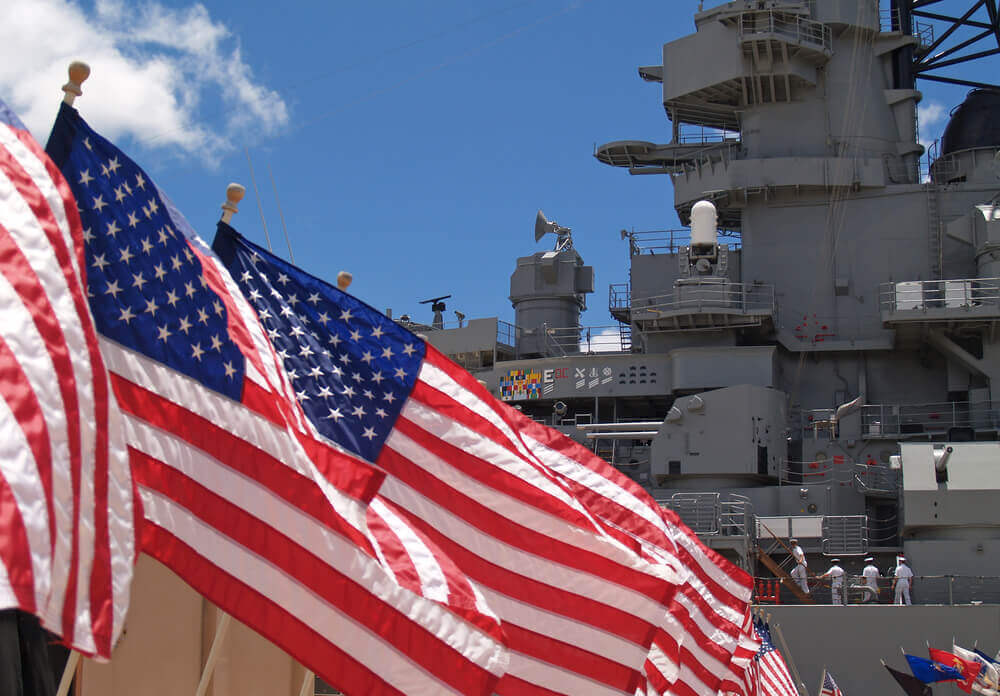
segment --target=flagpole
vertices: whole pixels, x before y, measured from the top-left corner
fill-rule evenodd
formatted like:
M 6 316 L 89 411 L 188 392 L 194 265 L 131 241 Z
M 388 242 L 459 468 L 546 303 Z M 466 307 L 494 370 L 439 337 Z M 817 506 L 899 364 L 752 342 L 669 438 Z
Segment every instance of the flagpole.
M 310 670 L 306 670 L 298 696 L 312 696 L 315 691 L 315 674 Z M 310 688 L 311 684 L 313 687 L 311 691 Z
M 75 650 L 71 650 L 70 652 L 57 689 L 56 696 L 67 696 L 81 658 L 81 654 Z
M 804 696 L 810 696 L 802 680 L 798 671 L 793 657 L 784 638 L 779 625 L 775 624 L 774 628 L 788 662 L 791 668 L 799 690 Z
M 76 96 L 82 96 L 82 83 L 90 77 L 91 69 L 87 63 L 80 61 L 72 61 L 68 68 L 68 81 L 61 88 L 64 93 L 63 102 L 68 106 L 73 106 Z M 71 649 L 57 688 L 56 696 L 67 696 L 80 662 L 81 654 L 77 651 Z
M 205 696 L 221 651 L 221 647 L 231 622 L 232 618 L 229 614 L 219 610 L 219 617 L 216 626 L 214 638 L 196 691 L 195 696 Z
M 825 664 L 821 673 L 820 682 L 817 694 L 821 694 L 823 689 L 823 685 L 825 681 L 826 671 Z

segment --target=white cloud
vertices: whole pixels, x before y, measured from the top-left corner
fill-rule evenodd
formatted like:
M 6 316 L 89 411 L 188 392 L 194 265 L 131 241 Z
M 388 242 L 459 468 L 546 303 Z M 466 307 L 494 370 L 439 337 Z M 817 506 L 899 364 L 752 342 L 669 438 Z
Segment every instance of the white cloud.
M 288 122 L 287 106 L 276 92 L 256 83 L 236 41 L 223 23 L 214 21 L 203 4 L 174 9 L 155 2 L 136 3 L 117 0 L 98 0 L 92 12 L 69 0 L 16 0 L 5 8 L 0 26 L 0 45 L 4 46 L 4 60 L 0 62 L 0 95 L 18 113 L 37 138 L 44 141 L 54 118 L 69 62 L 77 58 L 91 64 L 92 73 L 77 104 L 86 119 L 112 141 L 128 135 L 149 146 L 177 150 L 209 160 L 233 146 L 230 134 L 242 137 L 249 131 L 270 134 Z M 223 115 L 205 113 L 205 96 L 213 92 Z
M 944 104 L 932 101 L 918 106 L 918 121 L 920 136 L 920 142 L 927 150 L 940 136 L 949 114 Z
M 621 352 L 622 350 L 620 331 L 618 327 L 587 327 L 581 332 L 580 351 L 586 353 L 611 352 Z

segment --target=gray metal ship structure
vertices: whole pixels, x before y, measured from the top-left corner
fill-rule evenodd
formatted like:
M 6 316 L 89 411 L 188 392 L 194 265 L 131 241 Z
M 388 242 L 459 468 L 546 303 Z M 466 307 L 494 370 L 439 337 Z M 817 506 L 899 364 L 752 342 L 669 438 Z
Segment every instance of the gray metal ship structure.
M 825 664 L 850 696 L 894 692 L 877 659 L 953 640 L 1000 648 L 1000 94 L 992 85 L 943 76 L 940 69 L 1000 53 L 997 2 L 964 3 L 964 17 L 943 17 L 933 2 L 895 0 L 888 8 L 870 0 L 738 0 L 697 12 L 694 33 L 663 45 L 663 64 L 638 68 L 640 78 L 659 85 L 673 136 L 667 144 L 625 140 L 598 146 L 596 160 L 636 175 L 665 175 L 673 186 L 675 209 L 684 230 L 621 233 L 629 257 L 628 282 L 609 286 L 612 350 L 579 321 L 596 281 L 568 229 L 537 215 L 534 238 L 555 243 L 518 259 L 509 283 L 515 323 L 487 317 L 445 326 L 441 297 L 430 325 L 408 321 L 505 401 L 593 449 L 675 511 L 709 544 L 757 577 L 757 601 L 774 613 L 809 692 Z M 917 133 L 918 78 L 956 82 L 973 88 L 953 112 L 939 145 L 926 154 Z M 807 597 L 789 579 L 791 537 L 805 549 L 811 576 L 825 571 L 836 556 L 848 574 L 848 607 L 829 606 L 830 590 L 817 581 Z M 885 577 L 903 553 L 914 572 L 913 607 L 889 606 L 891 580 L 883 579 L 879 598 L 866 597 L 857 578 L 870 554 Z M 989 50 L 951 39 L 957 28 L 971 26 Z M 969 19 L 980 9 L 986 21 Z

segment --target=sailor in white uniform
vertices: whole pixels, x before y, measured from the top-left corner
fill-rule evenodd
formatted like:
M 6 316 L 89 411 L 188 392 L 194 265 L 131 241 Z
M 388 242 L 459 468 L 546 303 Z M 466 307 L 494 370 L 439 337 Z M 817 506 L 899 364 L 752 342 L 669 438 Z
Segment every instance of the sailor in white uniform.
M 810 593 L 807 577 L 807 563 L 804 552 L 796 538 L 790 538 L 789 543 L 795 564 L 790 574 L 801 589 L 803 593 L 808 594 Z
M 840 558 L 835 558 L 831 560 L 832 565 L 828 571 L 819 577 L 822 578 L 829 578 L 831 587 L 831 604 L 846 605 L 844 591 L 844 571 L 840 565 Z
M 911 605 L 910 590 L 911 581 L 914 575 L 905 558 L 899 557 L 899 564 L 895 570 L 894 589 L 894 604 L 904 605 L 904 599 L 906 605 Z
M 863 602 L 878 601 L 879 596 L 878 579 L 880 575 L 878 568 L 874 564 L 874 557 L 867 557 L 865 560 L 866 564 L 863 570 L 863 575 L 865 584 L 871 591 L 865 593 Z

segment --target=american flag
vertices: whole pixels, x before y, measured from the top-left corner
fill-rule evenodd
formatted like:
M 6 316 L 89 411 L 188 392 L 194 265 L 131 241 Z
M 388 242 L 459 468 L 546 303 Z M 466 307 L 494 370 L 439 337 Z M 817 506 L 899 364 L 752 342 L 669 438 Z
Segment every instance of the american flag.
M 128 604 L 135 548 L 133 492 L 120 414 L 112 394 L 84 292 L 83 234 L 75 203 L 61 174 L 7 106 L 0 101 L 0 292 L 4 299 L 0 313 L 0 608 L 17 608 L 37 615 L 45 627 L 62 637 L 65 644 L 85 654 L 108 658 L 121 631 Z
M 663 625 L 680 579 L 668 565 L 642 559 L 638 543 L 612 535 L 533 452 L 510 408 L 493 398 L 475 379 L 417 336 L 365 304 L 293 266 L 221 226 L 213 246 L 258 313 L 289 376 L 295 396 L 308 418 L 308 427 L 349 454 L 372 463 L 389 474 L 380 492 L 480 586 L 489 604 L 500 617 L 511 648 L 510 669 L 496 689 L 503 696 L 562 693 L 631 696 L 645 683 L 644 666 L 653 638 Z
M 754 658 L 755 666 L 753 673 L 753 679 L 748 686 L 748 693 L 763 696 L 799 696 L 799 693 L 789 672 L 786 664 L 780 653 L 773 644 L 769 624 L 759 619 L 755 619 L 753 628 L 761 643 L 761 647 Z
M 831 674 L 824 669 L 822 685 L 820 691 L 820 696 L 843 696 L 843 693 L 834 680 Z
M 648 693 L 715 694 L 726 688 L 740 689 L 745 671 L 760 644 L 745 630 L 748 625 L 752 583 L 749 575 L 708 548 L 673 513 L 657 504 L 640 486 L 592 452 L 553 429 L 540 425 L 516 410 L 508 410 L 529 450 L 606 526 L 639 543 L 644 555 L 655 563 L 668 566 L 680 580 L 678 591 L 652 646 L 645 665 Z
M 123 409 L 132 465 L 145 511 L 141 549 L 164 563 L 210 600 L 290 653 L 328 682 L 351 694 L 489 694 L 504 671 L 507 657 L 496 618 L 479 610 L 457 590 L 440 603 L 406 589 L 404 561 L 390 552 L 403 532 L 391 523 L 392 511 L 368 507 L 384 476 L 373 468 L 299 435 L 290 425 L 302 417 L 295 402 L 285 398 L 287 383 L 256 316 L 222 266 L 140 167 L 89 127 L 74 109 L 62 106 L 48 148 L 72 185 L 83 219 L 89 296 L 115 391 Z M 371 510 L 384 524 L 368 524 Z M 396 529 L 395 538 L 378 530 Z

